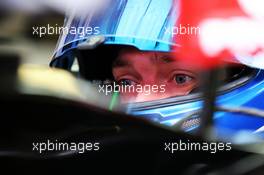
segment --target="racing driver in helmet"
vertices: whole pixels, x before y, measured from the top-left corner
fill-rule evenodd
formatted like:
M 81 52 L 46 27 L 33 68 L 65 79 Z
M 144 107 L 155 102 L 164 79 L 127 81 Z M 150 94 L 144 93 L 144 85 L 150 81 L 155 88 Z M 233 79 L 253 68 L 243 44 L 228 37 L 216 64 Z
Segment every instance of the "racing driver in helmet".
M 77 71 L 78 75 L 99 86 L 110 85 L 115 87 L 111 89 L 113 92 L 112 97 L 120 96 L 121 102 L 131 104 L 129 113 L 150 119 L 166 125 L 173 126 L 184 116 L 189 115 L 202 108 L 202 101 L 199 95 L 195 93 L 201 83 L 199 71 L 189 66 L 172 56 L 172 48 L 180 47 L 173 39 L 175 36 L 175 26 L 176 22 L 179 17 L 179 1 L 175 0 L 109 0 L 103 5 L 81 17 L 72 13 L 68 14 L 52 60 L 50 66 L 64 69 L 75 72 Z M 255 101 L 264 97 L 263 86 L 264 88 L 264 74 L 262 70 L 257 69 L 253 69 L 243 65 L 233 66 L 227 69 L 221 78 L 224 82 L 224 86 L 219 89 L 219 96 L 217 100 L 217 105 L 221 105 L 237 107 L 251 107 L 263 109 L 264 103 L 259 103 Z M 253 118 L 247 115 L 242 115 L 239 117 L 235 117 L 237 114 L 226 113 L 218 113 L 215 117 L 215 127 L 222 131 L 231 131 L 240 129 L 244 129 L 252 131 L 257 131 L 264 123 L 263 119 L 259 118 Z M 198 126 L 199 122 L 188 122 L 193 123 L 184 129 L 189 131 Z M 114 90 L 118 88 L 118 94 Z M 124 87 L 128 86 L 129 91 Z

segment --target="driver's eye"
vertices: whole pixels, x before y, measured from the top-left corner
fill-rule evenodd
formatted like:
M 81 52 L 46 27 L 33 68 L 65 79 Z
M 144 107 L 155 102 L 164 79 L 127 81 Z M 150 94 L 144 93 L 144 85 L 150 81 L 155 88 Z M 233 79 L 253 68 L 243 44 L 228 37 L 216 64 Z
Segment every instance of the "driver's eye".
M 174 77 L 175 82 L 180 85 L 182 85 L 182 84 L 190 82 L 190 81 L 194 79 L 190 76 L 183 74 L 176 74 Z
M 137 84 L 133 81 L 128 79 L 122 79 L 118 81 L 118 84 L 121 86 L 129 86 Z

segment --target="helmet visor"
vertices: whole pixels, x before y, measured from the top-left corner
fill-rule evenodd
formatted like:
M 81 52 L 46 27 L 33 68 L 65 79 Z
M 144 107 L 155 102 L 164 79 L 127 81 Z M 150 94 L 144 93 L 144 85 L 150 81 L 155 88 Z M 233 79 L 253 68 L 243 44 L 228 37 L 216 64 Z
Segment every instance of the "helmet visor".
M 172 29 L 178 17 L 177 8 L 175 5 L 174 0 L 162 0 L 164 1 L 156 0 L 118 0 L 120 1 L 112 0 L 108 0 L 106 5 L 97 6 L 96 10 L 91 10 L 81 17 L 74 12 L 70 13 L 65 20 L 64 26 L 60 28 L 60 37 L 55 51 L 54 58 L 59 57 L 67 51 L 77 47 L 88 39 L 98 36 L 104 36 L 104 43 L 108 44 L 131 45 L 141 50 L 152 51 L 170 51 L 172 45 L 174 45 L 170 29 Z

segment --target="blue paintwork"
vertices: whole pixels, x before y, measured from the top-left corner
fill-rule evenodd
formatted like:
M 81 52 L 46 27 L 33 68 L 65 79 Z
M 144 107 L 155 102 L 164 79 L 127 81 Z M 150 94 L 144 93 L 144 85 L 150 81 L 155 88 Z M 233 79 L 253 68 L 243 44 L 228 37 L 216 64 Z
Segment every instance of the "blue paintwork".
M 141 50 L 162 51 L 166 52 L 170 51 L 172 45 L 176 45 L 173 40 L 172 30 L 178 18 L 178 7 L 174 0 L 117 0 L 111 0 L 111 5 L 105 11 L 91 14 L 87 13 L 87 17 L 80 17 L 73 14 L 67 17 L 63 27 L 70 28 L 92 27 L 93 28 L 97 27 L 99 31 L 91 34 L 90 33 L 83 35 L 75 33 L 65 33 L 61 35 L 54 53 L 54 59 L 55 59 L 63 55 L 67 52 L 77 48 L 79 44 L 84 42 L 93 36 L 104 36 L 105 40 L 104 44 L 127 45 L 134 46 Z

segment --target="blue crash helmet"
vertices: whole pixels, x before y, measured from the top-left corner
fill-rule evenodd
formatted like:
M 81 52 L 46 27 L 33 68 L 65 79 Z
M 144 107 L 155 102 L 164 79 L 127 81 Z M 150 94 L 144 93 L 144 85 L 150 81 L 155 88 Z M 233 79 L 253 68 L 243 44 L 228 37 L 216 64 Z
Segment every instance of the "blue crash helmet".
M 78 65 L 78 74 L 90 81 L 112 79 L 111 65 L 119 49 L 125 46 L 129 46 L 134 47 L 142 51 L 148 51 L 171 52 L 172 47 L 178 45 L 173 40 L 171 31 L 179 16 L 179 3 L 173 0 L 107 0 L 108 5 L 104 4 L 89 12 L 82 16 L 76 15 L 73 11 L 67 15 L 53 58 L 50 64 L 52 66 L 72 71 L 75 63 Z M 253 108 L 259 110 L 264 109 L 264 71 L 259 69 L 250 68 L 244 65 L 238 68 L 233 68 L 228 71 L 229 80 L 219 90 L 219 94 L 217 98 L 216 105 L 224 108 L 239 109 L 243 111 L 238 112 L 230 110 L 225 110 L 214 113 L 214 123 L 218 134 L 223 137 L 232 135 L 238 131 L 246 131 L 264 136 L 264 119 L 261 115 L 255 116 L 248 110 L 243 109 Z M 199 92 L 180 97 L 174 97 L 141 103 L 136 103 L 129 105 L 128 113 L 154 121 L 172 127 L 181 123 L 182 127 L 185 131 L 193 131 L 199 124 L 199 117 L 191 114 L 201 110 L 203 101 Z M 190 115 L 194 116 L 183 120 Z
M 65 19 L 64 29 L 63 27 L 62 33 L 59 39 L 51 65 L 54 66 L 65 67 L 59 64 L 58 58 L 64 57 L 64 55 L 70 54 L 69 52 L 77 48 L 82 49 L 86 47 L 93 48 L 100 44 L 109 45 L 127 45 L 136 47 L 140 50 L 149 51 L 160 51 L 169 52 L 174 44 L 171 33 L 169 29 L 172 29 L 178 17 L 177 10 L 177 6 L 174 5 L 174 0 L 162 0 L 164 1 L 156 0 L 108 0 L 108 6 L 98 7 L 97 11 L 91 13 L 87 13 L 84 18 L 77 15 L 74 12 Z

